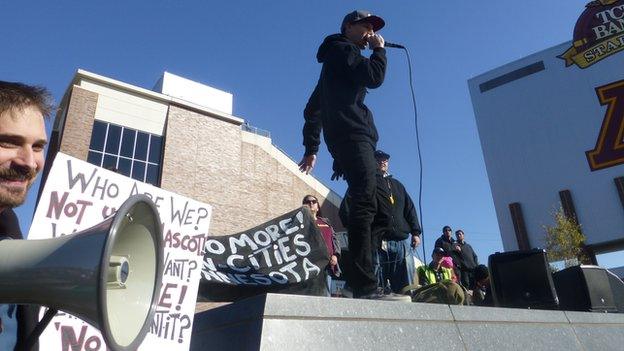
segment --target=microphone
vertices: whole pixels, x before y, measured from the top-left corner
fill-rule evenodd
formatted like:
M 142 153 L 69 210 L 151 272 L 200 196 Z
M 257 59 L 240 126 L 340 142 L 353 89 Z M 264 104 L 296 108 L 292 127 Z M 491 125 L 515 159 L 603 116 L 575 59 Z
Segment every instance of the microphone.
M 405 49 L 405 46 L 398 44 L 386 41 L 384 45 L 385 47 L 394 48 Z

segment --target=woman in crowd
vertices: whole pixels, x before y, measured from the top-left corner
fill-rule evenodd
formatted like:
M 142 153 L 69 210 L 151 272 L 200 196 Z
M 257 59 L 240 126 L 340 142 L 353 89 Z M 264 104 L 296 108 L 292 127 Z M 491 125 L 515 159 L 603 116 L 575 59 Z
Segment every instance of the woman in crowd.
M 340 276 L 341 272 L 338 263 L 338 258 L 340 254 L 340 247 L 334 230 L 327 218 L 322 217 L 320 206 L 317 198 L 312 195 L 307 195 L 303 198 L 302 205 L 309 207 L 312 216 L 322 235 L 328 251 L 330 260 L 326 268 L 327 278 L 327 289 L 329 294 L 331 287 L 331 279 L 332 277 L 336 278 Z

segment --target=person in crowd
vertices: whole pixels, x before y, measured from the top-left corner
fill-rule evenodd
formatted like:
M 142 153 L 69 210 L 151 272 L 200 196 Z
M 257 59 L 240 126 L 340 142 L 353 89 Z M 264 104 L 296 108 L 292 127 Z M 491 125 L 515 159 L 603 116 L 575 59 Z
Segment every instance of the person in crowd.
M 384 229 L 382 224 L 378 226 L 373 223 L 377 212 L 376 179 L 377 167 L 374 155 L 378 137 L 371 110 L 363 103 L 368 90 L 380 87 L 384 80 L 387 61 L 383 37 L 377 33 L 385 24 L 383 19 L 367 11 L 359 10 L 348 13 L 343 19 L 340 33 L 331 35 L 325 38 L 318 51 L 317 58 L 322 65 L 321 73 L 316 86 L 307 103 L 304 112 L 303 143 L 305 147 L 305 153 L 299 164 L 300 171 L 308 174 L 315 165 L 320 142 L 320 133 L 322 129 L 325 142 L 334 161 L 334 175 L 332 179 L 344 177 L 347 182 L 351 199 L 349 215 L 345 223 L 349 237 L 349 249 L 353 258 L 353 268 L 347 279 L 348 284 L 353 290 L 354 298 L 383 299 L 377 288 L 377 278 L 374 271 L 373 254 L 375 238 Z M 364 57 L 360 52 L 368 46 L 372 52 L 369 57 Z
M 473 291 L 473 295 L 472 299 L 474 305 L 481 306 L 494 306 L 493 298 L 491 288 L 490 277 L 488 267 L 482 264 L 479 265 L 474 268 L 475 289 Z
M 459 284 L 459 279 L 455 272 L 455 265 L 452 257 L 448 256 L 444 256 L 441 263 L 441 267 L 446 268 L 451 270 L 451 281 L 452 281 Z
M 438 247 L 435 247 L 432 253 L 432 260 L 429 264 L 418 267 L 417 271 L 419 283 L 423 286 L 439 282 L 446 280 L 452 280 L 452 269 L 443 267 L 443 263 L 444 257 L 448 255 L 444 250 Z
M 327 285 L 328 295 L 330 295 L 331 283 L 331 278 L 337 278 L 341 276 L 341 271 L 338 262 L 341 250 L 336 234 L 328 219 L 323 217 L 318 199 L 312 195 L 305 195 L 301 203 L 309 208 L 314 220 L 322 235 L 329 255 L 329 262 L 325 269 L 327 276 Z
M 435 247 L 432 253 L 432 260 L 429 264 L 418 267 L 417 271 L 418 283 L 403 289 L 403 292 L 411 294 L 413 302 L 443 303 L 448 304 L 464 304 L 465 300 L 465 294 L 463 288 L 458 284 L 452 281 L 453 269 L 443 267 L 443 260 L 447 253 L 441 248 Z
M 24 203 L 27 194 L 44 165 L 44 148 L 47 142 L 44 119 L 52 112 L 51 97 L 46 89 L 13 82 L 0 81 L 0 240 L 23 239 L 22 235 L 14 208 Z M 38 320 L 39 306 L 21 305 L 6 305 L 0 305 L 0 350 L 23 350 L 28 337 L 34 329 Z M 37 344 L 34 349 L 39 349 Z
M 456 248 L 456 244 L 453 238 L 453 229 L 447 225 L 442 228 L 442 234 L 435 242 L 434 246 L 437 247 L 442 248 L 446 253 L 450 253 Z
M 377 179 L 382 182 L 381 187 L 386 189 L 387 198 L 382 200 L 387 201 L 392 211 L 390 227 L 382 236 L 382 242 L 378 250 L 378 255 L 380 266 L 380 286 L 385 288 L 389 284 L 392 291 L 398 293 L 413 281 L 414 267 L 413 253 L 412 249 L 420 245 L 420 238 L 421 230 L 415 206 L 405 188 L 401 182 L 389 174 L 389 163 L 390 155 L 378 149 L 374 154 L 382 177 Z
M 455 256 L 457 260 L 456 265 L 460 272 L 460 280 L 462 285 L 467 289 L 471 290 L 475 289 L 474 269 L 479 265 L 478 261 L 478 257 L 471 245 L 466 242 L 464 231 L 460 229 L 455 232 L 456 238 L 456 245 L 460 247 L 456 252 Z
M 458 256 L 461 249 L 454 239 L 453 236 L 453 231 L 451 227 L 447 225 L 443 227 L 442 231 L 442 235 L 437 239 L 434 245 L 436 247 L 442 248 L 446 253 L 446 254 L 452 258 L 455 265 L 453 269 L 457 277 L 460 277 L 460 271 L 457 265 L 457 263 L 459 260 Z

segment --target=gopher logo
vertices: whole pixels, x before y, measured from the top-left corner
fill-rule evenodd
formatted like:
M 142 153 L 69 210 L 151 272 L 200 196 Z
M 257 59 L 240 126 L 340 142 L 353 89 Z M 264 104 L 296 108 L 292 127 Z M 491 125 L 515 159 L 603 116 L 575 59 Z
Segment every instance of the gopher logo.
M 565 60 L 566 67 L 575 64 L 581 68 L 586 68 L 603 59 L 624 49 L 624 0 L 599 0 L 588 3 L 585 10 L 578 19 L 574 29 L 573 40 L 573 46 L 558 57 Z

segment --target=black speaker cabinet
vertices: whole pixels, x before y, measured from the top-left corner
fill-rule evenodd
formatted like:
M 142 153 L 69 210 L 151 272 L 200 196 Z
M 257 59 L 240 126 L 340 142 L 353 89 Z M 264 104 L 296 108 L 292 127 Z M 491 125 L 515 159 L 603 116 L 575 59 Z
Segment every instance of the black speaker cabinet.
M 616 275 L 608 270 L 607 271 L 608 279 L 610 284 L 614 299 L 614 301 L 619 313 L 624 313 L 624 282 Z
M 558 309 L 558 298 L 554 286 L 550 269 L 545 251 L 541 249 L 514 251 L 494 254 L 489 256 L 489 267 L 492 292 L 495 306 L 502 307 L 545 309 Z
M 564 310 L 599 312 L 618 312 L 617 308 L 609 279 L 609 275 L 605 269 L 597 266 L 582 265 L 570 267 L 554 273 L 553 278 L 560 302 L 560 308 Z

